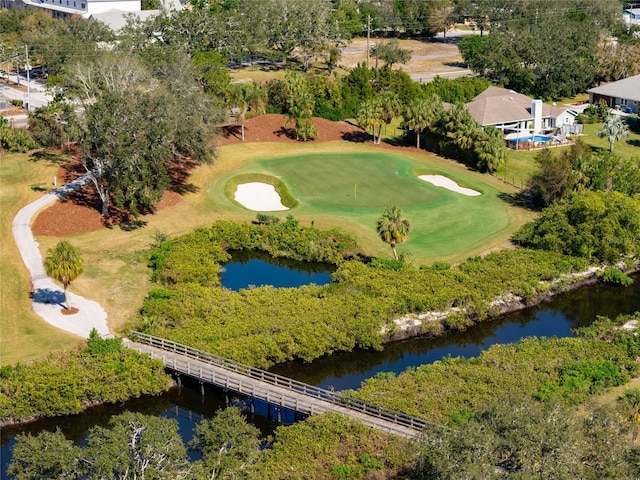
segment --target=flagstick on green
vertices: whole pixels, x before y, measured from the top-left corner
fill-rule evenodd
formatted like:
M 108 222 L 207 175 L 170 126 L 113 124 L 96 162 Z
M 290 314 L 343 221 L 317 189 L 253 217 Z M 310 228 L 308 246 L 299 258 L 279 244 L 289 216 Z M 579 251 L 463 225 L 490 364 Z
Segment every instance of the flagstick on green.
M 354 184 L 354 200 L 357 200 L 357 189 L 358 185 L 356 184 Z

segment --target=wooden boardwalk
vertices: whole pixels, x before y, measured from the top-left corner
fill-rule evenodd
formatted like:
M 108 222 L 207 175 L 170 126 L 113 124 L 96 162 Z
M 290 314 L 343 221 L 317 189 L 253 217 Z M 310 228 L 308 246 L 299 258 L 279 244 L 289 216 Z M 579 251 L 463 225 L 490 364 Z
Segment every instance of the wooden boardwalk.
M 153 358 L 161 360 L 167 368 L 179 374 L 183 374 L 205 383 L 209 383 L 274 405 L 310 415 L 319 414 L 330 411 L 340 413 L 361 421 L 368 426 L 408 438 L 417 438 L 422 430 L 429 422 L 346 396 L 338 392 L 330 391 L 300 382 L 167 340 L 138 332 L 133 332 L 130 340 L 124 340 L 124 345 L 143 353 L 147 353 Z

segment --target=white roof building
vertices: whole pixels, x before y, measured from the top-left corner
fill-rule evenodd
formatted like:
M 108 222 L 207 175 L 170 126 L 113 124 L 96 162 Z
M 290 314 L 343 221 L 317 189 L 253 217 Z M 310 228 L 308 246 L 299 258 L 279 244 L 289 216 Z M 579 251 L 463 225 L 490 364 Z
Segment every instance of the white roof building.
M 0 8 L 38 8 L 46 10 L 55 18 L 66 18 L 76 15 L 103 22 L 114 31 L 120 30 L 126 23 L 128 17 L 132 16 L 144 21 L 156 14 L 161 10 L 141 10 L 141 0 L 0 0 Z M 180 0 L 160 0 L 161 7 L 168 10 L 180 10 L 182 6 Z
M 112 10 L 117 10 L 127 12 L 137 12 L 141 11 L 141 0 L 2 0 L 1 6 L 9 8 L 20 8 L 31 7 L 43 9 L 49 11 L 54 18 L 66 18 L 74 15 L 87 16 Z

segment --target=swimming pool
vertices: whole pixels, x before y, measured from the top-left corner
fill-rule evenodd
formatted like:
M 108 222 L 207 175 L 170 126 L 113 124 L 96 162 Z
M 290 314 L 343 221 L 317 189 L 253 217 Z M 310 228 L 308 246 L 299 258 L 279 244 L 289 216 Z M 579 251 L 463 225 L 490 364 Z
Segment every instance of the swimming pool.
M 517 144 L 527 142 L 532 142 L 536 144 L 541 143 L 549 142 L 553 139 L 551 137 L 542 135 L 526 135 L 528 136 L 519 137 L 511 139 L 509 141 Z

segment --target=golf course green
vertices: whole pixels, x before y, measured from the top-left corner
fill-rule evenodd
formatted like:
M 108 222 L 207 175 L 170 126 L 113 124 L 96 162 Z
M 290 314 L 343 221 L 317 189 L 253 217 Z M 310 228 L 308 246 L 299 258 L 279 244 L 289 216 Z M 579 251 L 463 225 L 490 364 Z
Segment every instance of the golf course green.
M 508 189 L 491 177 L 467 170 L 456 164 L 449 168 L 441 162 L 432 164 L 403 156 L 379 152 L 312 153 L 271 158 L 254 159 L 227 175 L 224 182 L 226 202 L 231 210 L 242 209 L 252 214 L 234 199 L 233 193 L 238 184 L 250 182 L 265 182 L 275 186 L 285 205 L 292 206 L 288 211 L 272 213 L 281 217 L 290 214 L 304 222 L 308 219 L 322 219 L 323 228 L 334 226 L 354 235 L 366 251 L 375 255 L 390 256 L 392 251 L 378 239 L 375 231 L 377 220 L 387 206 L 399 206 L 412 225 L 408 241 L 399 246 L 398 251 L 421 264 L 437 260 L 455 262 L 495 247 L 506 241 L 525 220 L 521 210 L 504 201 Z M 479 192 L 479 196 L 470 196 L 434 185 L 417 177 L 424 175 L 441 175 L 455 182 L 460 186 Z M 375 245 L 371 253 L 367 245 Z

